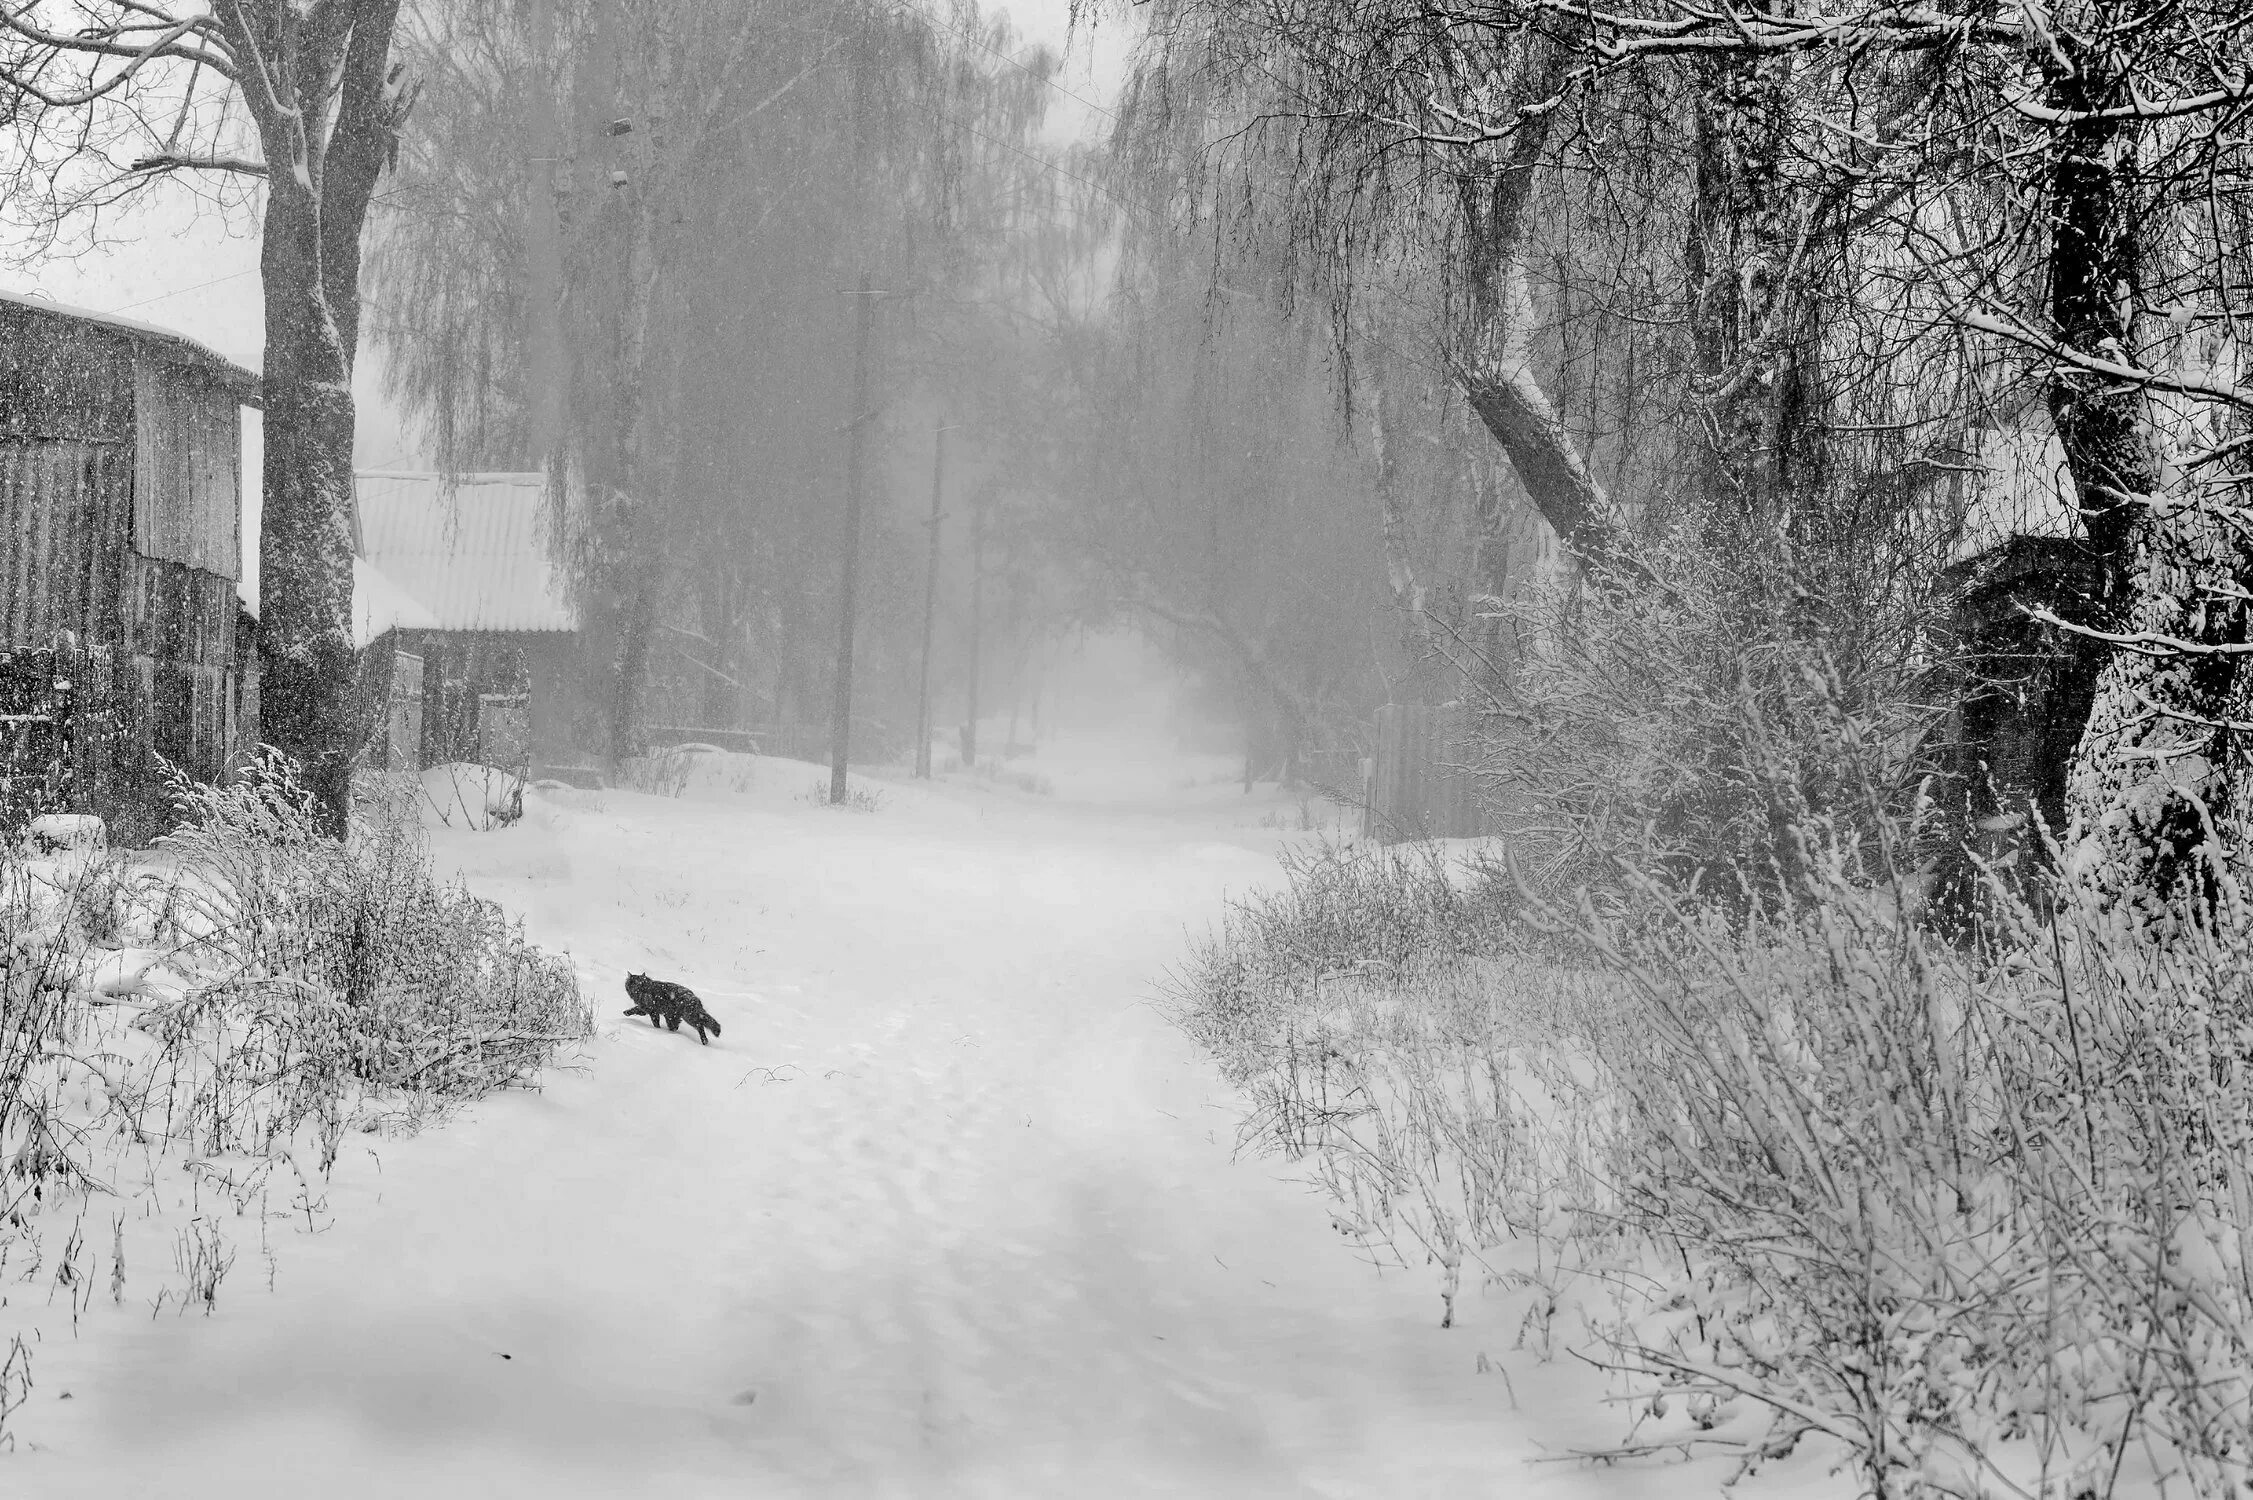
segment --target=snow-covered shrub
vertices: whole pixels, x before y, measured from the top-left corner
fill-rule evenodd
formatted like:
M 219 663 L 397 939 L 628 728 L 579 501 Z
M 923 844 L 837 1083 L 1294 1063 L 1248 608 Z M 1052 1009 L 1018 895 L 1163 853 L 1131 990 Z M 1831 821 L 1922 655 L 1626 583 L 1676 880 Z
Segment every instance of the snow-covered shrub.
M 450 762 L 423 770 L 420 777 L 423 806 L 442 826 L 484 831 L 510 826 L 523 817 L 524 778 L 515 772 L 470 762 Z M 379 787 L 390 785 L 390 779 L 380 775 L 367 779 Z M 393 794 L 378 789 L 374 794 L 379 802 Z
M 365 801 L 347 845 L 322 837 L 311 800 L 284 759 L 269 754 L 225 787 L 176 782 L 184 822 L 161 843 L 173 860 L 185 921 L 208 974 L 202 1003 L 248 1002 L 251 1015 L 288 1021 L 301 1067 L 351 1078 L 366 1086 L 466 1098 L 524 1081 L 562 1043 L 591 1029 L 591 1010 L 569 962 L 533 946 L 496 905 L 433 878 L 411 791 Z
M 831 802 L 829 783 L 819 780 L 796 800 L 817 806 L 841 806 L 853 811 L 872 814 L 882 810 L 884 796 L 881 789 L 863 784 L 848 783 L 843 803 Z
M 88 925 L 77 916 L 91 900 L 87 889 L 107 878 L 101 859 L 31 859 L 12 848 L 0 847 L 0 1226 L 17 1211 L 22 1196 L 38 1196 L 49 1177 L 77 1175 L 72 1157 L 64 1148 L 47 1100 L 48 1060 L 74 1043 L 81 1009 L 72 1003 L 72 981 L 84 962 Z
M 1453 975 L 1471 955 L 1492 955 L 1511 945 L 1506 910 L 1489 883 L 1460 881 L 1436 847 L 1351 848 L 1324 843 L 1283 850 L 1284 887 L 1232 901 L 1217 931 L 1196 944 L 1169 984 L 1175 1022 L 1219 1057 L 1233 1082 L 1252 1089 L 1260 1111 L 1288 1118 L 1308 1107 L 1291 1075 L 1274 1071 L 1295 1049 L 1320 1040 L 1308 1025 L 1335 1012 L 1339 998 L 1369 990 L 1403 994 L 1425 979 Z
M 630 790 L 663 797 L 679 798 L 685 795 L 697 769 L 703 747 L 669 746 L 655 749 L 646 755 L 627 758 L 620 763 L 620 781 Z
M 1821 1431 L 1849 1445 L 1875 1494 L 2068 1494 L 2146 1493 L 2167 1475 L 2195 1494 L 2236 1493 L 2253 1475 L 2253 1259 L 2253 926 L 2243 908 L 2161 929 L 2067 875 L 2049 877 L 2034 898 L 1992 875 L 1985 894 L 1995 925 L 1976 948 L 1949 947 L 1913 921 L 1898 872 L 1860 868 L 1808 825 L 1816 889 L 1748 923 L 1722 919 L 1650 884 L 1643 922 L 1584 921 L 1605 961 L 1644 1001 L 1591 1042 L 1617 1110 L 1609 1147 L 1621 1214 L 1683 1269 L 1657 1314 L 1620 1319 L 1620 1359 L 1706 1397 L 1735 1392 L 1772 1409 L 1771 1445 Z
M 1574 1086 L 1538 1040 L 1586 1030 L 1559 1024 L 1555 1012 L 1602 1001 L 1601 986 L 1513 935 L 1496 887 L 1433 846 L 1353 849 L 1322 845 L 1285 852 L 1286 886 L 1233 902 L 1218 931 L 1196 945 L 1168 985 L 1174 1022 L 1210 1051 L 1247 1100 L 1239 1145 L 1305 1161 L 1332 1198 L 1335 1225 L 1369 1255 L 1419 1255 L 1442 1268 L 1443 1321 L 1451 1321 L 1461 1280 L 1499 1240 L 1553 1223 L 1563 1183 L 1583 1176 L 1557 1129 L 1577 1129 L 1546 1101 L 1551 1087 Z
M 1328 1190 L 1339 1225 L 1364 1244 L 1436 1263 L 1451 1316 L 1458 1287 L 1512 1237 L 1542 1247 L 1528 1324 L 1545 1328 L 1568 1281 L 1600 1337 L 1581 1349 L 1669 1398 L 1637 1402 L 1637 1429 L 1619 1452 L 1727 1448 L 1754 1464 L 1816 1435 L 1854 1462 L 1865 1494 L 1970 1496 L 2242 1493 L 2253 1469 L 2253 911 L 2231 881 L 2218 900 L 2160 914 L 2114 901 L 2081 872 L 1985 871 L 1976 941 L 1926 924 L 1918 873 L 1925 811 L 1894 800 L 1892 740 L 1816 685 L 1791 742 L 1828 744 L 1823 801 L 1804 793 L 1748 703 L 1733 774 L 1774 810 L 1772 879 L 1741 881 L 1718 902 L 1670 868 L 1624 870 L 1599 900 L 1523 902 L 1545 943 L 1514 944 L 1490 916 L 1512 903 L 1459 890 L 1432 857 L 1327 855 L 1297 868 L 1287 891 L 1242 905 L 1178 979 L 1179 1018 L 1248 1094 L 1246 1141 L 1297 1155 Z
M 1481 699 L 1471 743 L 1460 747 L 1531 886 L 1548 895 L 1613 894 L 1623 869 L 1639 870 L 1740 903 L 1764 898 L 1796 874 L 1780 790 L 1837 821 L 1842 835 L 1874 836 L 1864 817 L 1873 778 L 1889 814 L 1913 803 L 1938 715 L 1922 691 L 1937 660 L 1917 600 L 1854 588 L 1827 599 L 1825 577 L 1780 541 L 1775 555 L 1752 560 L 1688 534 L 1655 537 L 1644 552 L 1648 574 L 1598 575 L 1556 582 L 1510 613 L 1509 624 L 1524 650 L 1507 684 Z M 1886 752 L 1841 765 L 1831 735 L 1841 714 L 1858 720 L 1865 742 Z
M 186 1199 L 221 1188 L 240 1210 L 265 1203 L 270 1184 L 311 1218 L 349 1120 L 393 1112 L 413 1117 L 529 1078 L 563 1042 L 591 1030 L 591 1011 L 570 963 L 534 948 L 495 906 L 432 877 L 423 842 L 419 788 L 379 782 L 344 845 L 324 837 L 311 802 L 284 761 L 268 755 L 224 788 L 175 781 L 183 825 L 149 855 L 128 865 L 83 839 L 40 859 L 0 846 L 0 1265 L 53 1263 L 73 1302 L 92 1295 L 76 1226 L 56 1257 L 41 1231 L 82 1194 L 140 1194 L 133 1224 L 160 1223 L 176 1200 L 155 1190 L 159 1172 L 182 1172 Z M 234 1255 L 215 1225 L 199 1218 L 177 1235 L 173 1260 L 182 1283 L 157 1294 L 210 1309 Z M 28 1385 L 26 1346 L 0 1332 L 0 1422 Z M 110 1271 L 113 1299 L 123 1286 L 127 1216 L 119 1215 Z
M 8 1416 L 28 1400 L 32 1385 L 30 1373 L 30 1352 L 20 1335 L 12 1335 L 0 1360 L 0 1442 L 13 1450 L 13 1437 L 6 1430 Z

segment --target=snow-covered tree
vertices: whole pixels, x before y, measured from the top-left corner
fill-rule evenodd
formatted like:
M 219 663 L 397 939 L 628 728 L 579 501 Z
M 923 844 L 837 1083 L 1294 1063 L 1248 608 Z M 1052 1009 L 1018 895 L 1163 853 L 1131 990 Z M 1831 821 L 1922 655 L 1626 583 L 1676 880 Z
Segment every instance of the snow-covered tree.
M 261 535 L 261 734 L 300 761 L 333 831 L 342 833 L 348 808 L 354 659 L 350 633 L 352 460 L 355 412 L 349 383 L 359 346 L 361 235 L 377 182 L 393 161 L 416 92 L 391 54 L 401 0 L 216 0 L 207 7 L 152 0 L 36 0 L 0 8 L 0 116 L 13 137 L 5 209 L 61 237 L 127 192 L 176 176 L 250 178 L 256 182 L 265 309 L 263 521 Z

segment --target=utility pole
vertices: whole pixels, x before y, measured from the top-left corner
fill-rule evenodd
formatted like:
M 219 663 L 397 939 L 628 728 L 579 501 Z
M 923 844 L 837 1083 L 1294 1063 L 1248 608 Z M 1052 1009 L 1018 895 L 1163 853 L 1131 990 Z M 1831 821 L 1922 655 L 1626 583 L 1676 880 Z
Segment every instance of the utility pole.
M 863 483 L 863 427 L 875 414 L 868 409 L 868 361 L 875 304 L 881 294 L 871 290 L 869 275 L 864 270 L 856 296 L 853 414 L 848 425 L 847 470 L 838 644 L 830 739 L 831 751 L 830 805 L 841 805 L 846 801 L 853 663 Z
M 958 428 L 956 424 L 936 427 L 935 432 L 934 470 L 929 527 L 926 590 L 926 607 L 924 612 L 917 720 L 915 775 L 927 780 L 932 774 L 930 746 L 932 731 L 930 696 L 933 630 L 940 550 L 945 434 Z
M 979 711 L 980 645 L 982 614 L 982 558 L 985 512 L 984 496 L 981 492 L 972 498 L 972 567 L 968 667 L 968 720 L 965 728 L 962 752 L 966 767 L 974 771 L 977 763 L 977 734 Z

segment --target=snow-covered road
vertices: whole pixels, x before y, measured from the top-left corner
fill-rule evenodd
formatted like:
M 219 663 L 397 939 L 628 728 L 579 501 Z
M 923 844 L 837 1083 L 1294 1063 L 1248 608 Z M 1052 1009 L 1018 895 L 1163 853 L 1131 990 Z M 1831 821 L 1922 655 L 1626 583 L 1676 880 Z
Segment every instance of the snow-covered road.
M 1095 801 L 1060 771 L 1058 796 L 895 787 L 873 815 L 803 803 L 813 769 L 766 761 L 749 790 L 671 800 L 617 793 L 535 805 L 517 828 L 438 836 L 439 855 L 576 957 L 598 996 L 599 1035 L 542 1093 L 494 1099 L 415 1139 L 354 1138 L 329 1196 L 333 1226 L 314 1236 L 273 1225 L 274 1290 L 255 1247 L 243 1253 L 214 1317 L 127 1321 L 39 1352 L 37 1404 L 17 1425 L 40 1447 L 5 1470 L 13 1494 L 129 1496 L 1057 1496 L 1368 1497 L 1685 1494 L 1684 1474 L 1528 1463 L 1547 1441 L 1606 1432 L 1586 1378 L 1508 1352 L 1516 1329 L 1498 1316 L 1442 1332 L 1430 1278 L 1378 1274 L 1346 1252 L 1316 1199 L 1280 1163 L 1231 1159 L 1229 1098 L 1208 1064 L 1150 1008 L 1154 982 L 1229 891 L 1273 879 L 1279 803 L 1157 782 Z M 727 1029 L 711 1048 L 619 1017 L 629 968 L 696 987 Z M 1480 1374 L 1483 1353 L 1515 1373 Z

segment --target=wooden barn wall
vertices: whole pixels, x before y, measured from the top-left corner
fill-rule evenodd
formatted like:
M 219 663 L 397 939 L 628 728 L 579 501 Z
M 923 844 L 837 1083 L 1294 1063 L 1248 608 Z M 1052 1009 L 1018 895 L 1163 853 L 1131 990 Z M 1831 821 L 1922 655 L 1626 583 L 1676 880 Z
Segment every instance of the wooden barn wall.
M 133 476 L 133 454 L 129 444 L 68 439 L 0 437 L 0 621 L 0 648 L 33 649 L 49 645 L 66 629 L 87 643 L 115 640 L 120 630 L 120 601 Z
M 234 644 L 237 605 L 233 580 L 171 562 L 128 554 L 123 647 L 130 668 L 123 726 L 131 728 L 142 751 L 158 753 L 199 780 L 216 781 L 225 771 L 230 753 L 229 702 L 233 696 Z
M 101 327 L 0 303 L 0 440 L 38 439 L 130 444 L 134 441 L 135 353 L 130 339 Z
M 169 822 L 158 756 L 199 780 L 218 781 L 255 729 L 255 677 L 242 671 L 235 578 L 239 573 L 239 416 L 232 396 L 200 369 L 137 357 L 130 341 L 96 328 L 0 305 L 0 668 L 41 671 L 31 656 L 63 645 L 72 663 L 69 801 L 105 817 L 119 843 L 141 843 Z
M 240 418 L 235 398 L 209 377 L 185 367 L 144 357 L 136 365 L 134 383 L 137 431 L 132 535 L 134 549 L 147 557 L 178 563 L 230 579 L 240 578 Z

